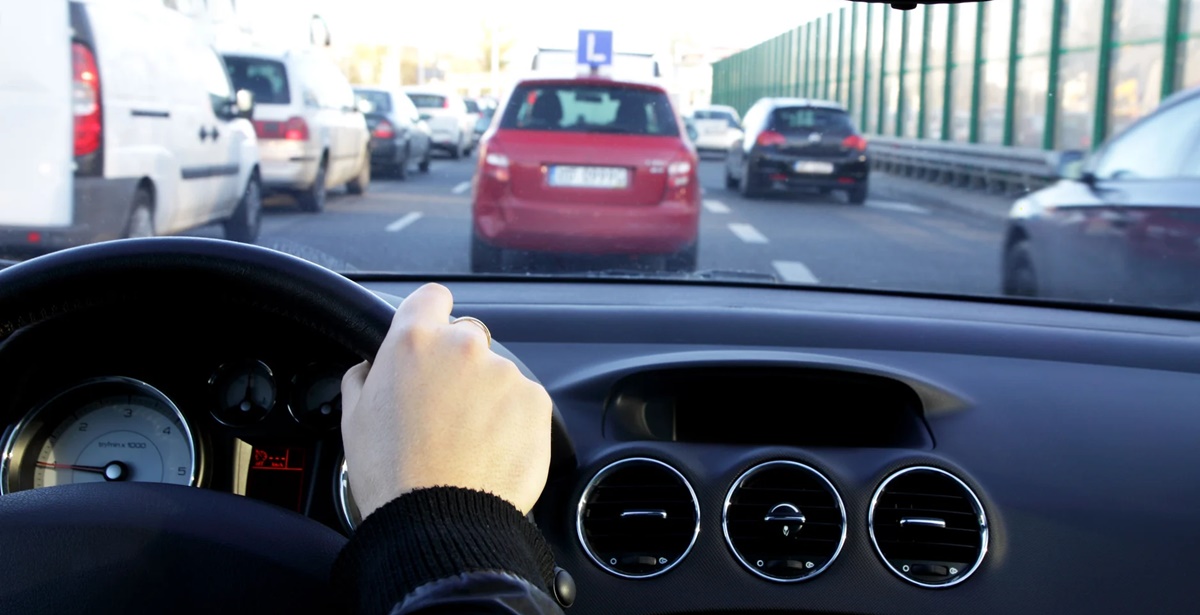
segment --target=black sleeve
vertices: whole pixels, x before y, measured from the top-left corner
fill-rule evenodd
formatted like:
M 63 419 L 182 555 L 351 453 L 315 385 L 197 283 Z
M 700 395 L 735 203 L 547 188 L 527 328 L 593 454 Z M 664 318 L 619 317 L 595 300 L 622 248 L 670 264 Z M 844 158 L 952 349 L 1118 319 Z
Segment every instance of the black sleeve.
M 461 488 L 437 487 L 411 492 L 384 505 L 363 521 L 340 554 L 333 568 L 333 583 L 346 612 L 362 615 L 406 614 L 430 611 L 476 613 L 552 613 L 559 609 L 547 592 L 553 582 L 554 558 L 539 530 L 513 506 L 495 495 Z

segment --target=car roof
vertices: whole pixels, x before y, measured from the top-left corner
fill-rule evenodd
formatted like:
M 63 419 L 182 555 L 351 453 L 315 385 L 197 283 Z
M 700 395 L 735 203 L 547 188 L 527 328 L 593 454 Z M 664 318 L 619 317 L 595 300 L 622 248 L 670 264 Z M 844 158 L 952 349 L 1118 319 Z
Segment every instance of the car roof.
M 817 99 L 786 97 L 762 99 L 767 101 L 770 106 L 774 108 L 785 107 L 808 107 L 828 109 L 833 110 L 846 111 L 845 107 L 839 103 L 832 101 Z
M 528 86 L 563 85 L 604 86 L 612 87 L 641 89 L 666 94 L 666 90 L 661 86 L 655 83 L 632 80 L 618 80 L 601 77 L 583 76 L 585 77 L 559 77 L 527 78 L 519 80 L 516 84 L 517 87 Z

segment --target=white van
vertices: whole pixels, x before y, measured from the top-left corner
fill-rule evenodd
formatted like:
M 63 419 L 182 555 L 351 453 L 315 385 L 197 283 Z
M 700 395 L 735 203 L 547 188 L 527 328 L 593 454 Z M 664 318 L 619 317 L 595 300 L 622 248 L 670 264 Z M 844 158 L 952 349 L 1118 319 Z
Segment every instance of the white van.
M 264 188 L 270 192 L 288 192 L 295 196 L 301 209 L 310 213 L 324 210 L 327 188 L 345 184 L 350 194 L 360 194 L 367 190 L 371 176 L 369 133 L 365 116 L 347 79 L 322 48 L 305 48 L 284 50 L 222 48 L 223 57 L 235 86 L 253 93 L 255 100 L 255 122 L 262 160 Z
M 229 239 L 255 241 L 261 224 L 261 199 L 256 138 L 250 121 L 250 96 L 236 96 L 220 58 L 190 18 L 154 2 L 86 0 L 43 0 L 10 4 L 0 24 L 0 57 L 21 59 L 0 64 L 0 248 L 9 253 L 41 252 L 114 238 L 172 234 L 221 220 Z

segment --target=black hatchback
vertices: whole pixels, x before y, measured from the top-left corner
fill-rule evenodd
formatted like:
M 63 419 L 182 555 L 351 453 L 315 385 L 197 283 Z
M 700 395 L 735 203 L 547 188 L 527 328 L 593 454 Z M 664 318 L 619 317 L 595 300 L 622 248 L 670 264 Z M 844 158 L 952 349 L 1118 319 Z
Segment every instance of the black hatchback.
M 744 118 L 744 138 L 730 149 L 726 161 L 726 187 L 740 190 L 745 197 L 754 197 L 771 190 L 799 191 L 844 192 L 851 203 L 861 204 L 866 201 L 868 191 L 869 165 L 866 140 L 858 131 L 845 108 L 836 103 L 818 100 L 787 98 L 763 98 L 754 104 Z

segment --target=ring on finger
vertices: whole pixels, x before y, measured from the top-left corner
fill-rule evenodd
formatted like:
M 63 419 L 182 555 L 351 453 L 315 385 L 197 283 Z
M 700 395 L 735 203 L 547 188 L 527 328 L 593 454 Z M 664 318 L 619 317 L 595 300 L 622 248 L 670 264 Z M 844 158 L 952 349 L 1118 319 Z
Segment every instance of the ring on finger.
M 486 336 L 487 344 L 489 348 L 492 344 L 492 336 L 488 327 L 480 320 L 476 318 L 468 316 L 463 316 L 461 317 L 457 317 L 452 320 L 451 324 L 456 324 L 460 322 L 468 322 L 480 328 Z

